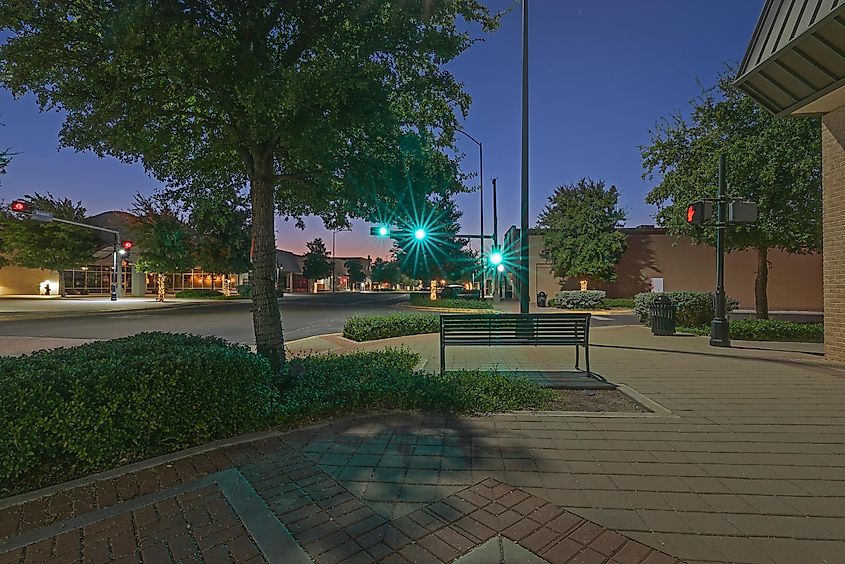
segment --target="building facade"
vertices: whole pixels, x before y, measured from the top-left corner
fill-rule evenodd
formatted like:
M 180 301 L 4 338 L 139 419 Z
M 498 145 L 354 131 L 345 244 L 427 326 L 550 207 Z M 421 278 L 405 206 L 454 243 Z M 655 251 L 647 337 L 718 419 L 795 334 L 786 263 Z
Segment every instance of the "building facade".
M 670 236 L 665 229 L 648 226 L 621 229 L 626 236 L 627 247 L 616 268 L 617 279 L 611 283 L 589 280 L 589 288 L 606 290 L 608 297 L 629 298 L 640 292 L 659 291 L 683 291 L 712 292 L 715 287 L 715 252 L 712 247 L 694 244 L 689 238 Z M 770 263 L 768 285 L 769 304 L 772 310 L 821 311 L 823 307 L 822 258 L 819 254 L 797 255 L 772 250 L 769 254 Z M 753 309 L 755 305 L 754 285 L 756 274 L 756 256 L 752 250 L 726 254 L 726 291 L 729 296 L 738 300 L 742 309 Z M 550 264 L 541 255 L 543 248 L 542 231 L 532 230 L 530 234 L 529 279 L 529 291 L 532 302 L 540 290 L 551 297 L 560 289 L 578 289 L 580 281 L 576 278 L 560 279 L 554 275 Z M 512 227 L 506 235 L 505 241 L 514 240 L 518 246 L 518 229 Z M 509 274 L 510 283 L 518 290 L 519 281 Z
M 845 3 L 835 0 L 767 0 L 752 36 L 735 85 L 779 117 L 821 115 L 822 129 L 823 249 L 823 275 L 825 354 L 828 360 L 845 362 Z

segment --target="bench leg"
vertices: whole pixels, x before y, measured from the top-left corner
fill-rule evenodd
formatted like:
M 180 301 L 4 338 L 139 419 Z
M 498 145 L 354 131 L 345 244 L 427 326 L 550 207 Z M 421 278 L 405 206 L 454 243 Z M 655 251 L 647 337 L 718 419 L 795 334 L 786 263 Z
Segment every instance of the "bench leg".
M 444 374 L 445 370 L 445 348 L 446 347 L 441 344 L 440 351 L 440 375 Z
M 589 358 L 589 346 L 588 344 L 584 346 L 585 350 L 585 355 L 586 363 L 587 375 L 591 375 L 590 363 Z
M 576 370 L 579 370 L 580 356 L 580 350 L 579 345 L 575 345 L 576 347 L 576 359 L 575 366 Z

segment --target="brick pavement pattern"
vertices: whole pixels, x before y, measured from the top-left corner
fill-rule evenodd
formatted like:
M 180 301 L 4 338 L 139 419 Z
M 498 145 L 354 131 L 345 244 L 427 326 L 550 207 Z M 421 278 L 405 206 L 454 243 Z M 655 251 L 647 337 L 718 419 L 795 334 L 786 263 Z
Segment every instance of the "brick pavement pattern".
M 672 411 L 661 417 L 556 417 L 521 412 L 480 418 L 402 414 L 376 415 L 341 421 L 186 457 L 0 509 L 0 544 L 61 522 L 236 467 L 297 540 L 319 562 L 345 557 L 352 561 L 449 559 L 499 534 L 550 561 L 561 561 L 577 543 L 586 562 L 593 552 L 607 556 L 591 543 L 616 539 L 606 528 L 641 544 L 640 560 L 670 556 L 689 562 L 796 563 L 845 563 L 845 373 L 820 363 L 818 347 L 734 342 L 733 350 L 710 349 L 702 337 L 654 337 L 642 328 L 608 327 L 593 330 L 593 368 L 612 381 L 629 386 Z M 570 360 L 535 349 L 522 351 L 512 346 L 506 360 L 511 366 L 547 370 Z M 472 488 L 490 487 L 491 478 L 540 505 L 531 508 L 487 498 Z M 419 351 L 430 366 L 437 366 L 437 337 L 417 336 L 380 344 L 403 344 Z M 574 538 L 550 525 L 563 514 L 592 523 Z M 26 561 L 26 551 L 16 548 L 0 556 L 1 563 Z M 495 357 L 495 351 L 483 349 L 466 361 L 481 365 Z M 326 341 L 335 351 L 354 346 L 333 338 Z M 553 546 L 549 529 L 560 536 Z

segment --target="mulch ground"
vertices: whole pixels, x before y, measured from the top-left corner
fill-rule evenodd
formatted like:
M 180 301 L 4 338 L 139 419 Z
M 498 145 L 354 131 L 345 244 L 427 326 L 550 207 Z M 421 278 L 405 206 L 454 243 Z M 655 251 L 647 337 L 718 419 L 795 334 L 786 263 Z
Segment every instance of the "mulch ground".
M 554 398 L 546 404 L 545 410 L 552 411 L 616 412 L 632 412 L 647 413 L 651 411 L 619 390 L 589 390 L 553 389 Z

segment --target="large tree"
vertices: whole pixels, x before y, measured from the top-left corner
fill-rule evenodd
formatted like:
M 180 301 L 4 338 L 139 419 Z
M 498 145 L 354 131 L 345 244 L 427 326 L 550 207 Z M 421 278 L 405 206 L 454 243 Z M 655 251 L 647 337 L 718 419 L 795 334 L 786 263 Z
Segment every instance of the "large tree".
M 64 289 L 62 271 L 81 267 L 91 262 L 101 243 L 95 231 L 71 225 L 55 222 L 45 223 L 32 220 L 26 215 L 13 213 L 4 208 L 0 212 L 0 241 L 3 247 L 0 252 L 10 264 L 27 268 L 34 268 L 59 271 L 59 294 L 64 295 Z M 80 202 L 74 202 L 69 199 L 35 193 L 21 198 L 33 208 L 52 213 L 54 217 L 78 222 L 85 222 L 86 210 Z
M 191 270 L 196 264 L 193 241 L 189 227 L 177 211 L 158 195 L 148 198 L 136 195 L 133 211 L 138 217 L 138 245 L 141 257 L 136 261 L 136 267 L 141 271 L 156 274 L 157 284 L 157 301 L 164 302 L 166 290 L 166 273 L 179 273 Z
M 347 270 L 347 274 L 349 278 L 349 282 L 355 287 L 365 281 L 367 277 L 363 266 L 360 262 L 353 260 L 347 260 L 344 265 Z
M 573 277 L 605 281 L 616 280 L 615 268 L 626 247 L 625 235 L 619 231 L 626 218 L 626 214 L 618 205 L 618 189 L 614 186 L 607 187 L 604 181 L 583 178 L 575 183 L 558 187 L 548 199 L 547 204 L 538 219 L 538 225 L 543 231 L 544 248 L 541 255 L 549 260 L 556 275 L 562 279 Z
M 394 260 L 387 261 L 380 257 L 375 259 L 371 272 L 371 280 L 374 285 L 379 285 L 387 282 L 392 287 L 400 283 L 402 277 L 402 273 L 397 262 Z
M 315 281 L 319 279 L 323 279 L 333 274 L 333 260 L 329 259 L 327 250 L 322 238 L 318 238 L 306 243 L 308 250 L 304 257 L 302 273 L 305 278 L 310 281 Z
M 716 84 L 691 101 L 690 116 L 677 113 L 660 121 L 651 134 L 650 144 L 641 148 L 645 177 L 658 182 L 645 198 L 648 203 L 658 206 L 657 221 L 676 235 L 688 235 L 698 242 L 714 245 L 715 231 L 712 225 L 694 226 L 687 224 L 685 212 L 689 202 L 717 195 L 718 154 L 726 154 L 728 196 L 757 202 L 759 217 L 754 224 L 728 227 L 726 240 L 728 250 L 753 249 L 757 255 L 757 271 L 755 283 L 755 304 L 758 318 L 768 318 L 768 249 L 779 249 L 792 253 L 817 252 L 821 247 L 821 163 L 820 126 L 818 118 L 777 118 L 731 84 L 735 73 L 731 71 L 720 76 Z
M 252 219 L 254 325 L 257 350 L 279 368 L 285 359 L 282 327 L 274 286 L 275 260 L 274 213 L 296 217 L 315 213 L 331 223 L 344 221 L 349 214 L 367 217 L 379 204 L 390 205 L 395 189 L 379 176 L 380 164 L 396 162 L 400 140 L 410 132 L 422 135 L 436 152 L 453 145 L 458 116 L 466 114 L 470 98 L 444 66 L 472 44 L 469 22 L 490 30 L 498 24 L 480 0 L 434 0 L 362 2 L 358 0 L 232 2 L 227 0 L 115 1 L 57 2 L 53 0 L 16 0 L 0 8 L 0 26 L 8 38 L 0 49 L 0 81 L 17 95 L 33 92 L 41 107 L 63 109 L 67 116 L 61 132 L 61 144 L 142 163 L 155 176 L 173 185 L 220 181 L 249 187 Z

